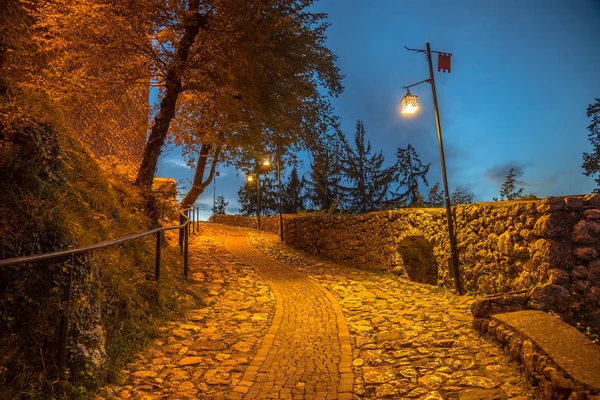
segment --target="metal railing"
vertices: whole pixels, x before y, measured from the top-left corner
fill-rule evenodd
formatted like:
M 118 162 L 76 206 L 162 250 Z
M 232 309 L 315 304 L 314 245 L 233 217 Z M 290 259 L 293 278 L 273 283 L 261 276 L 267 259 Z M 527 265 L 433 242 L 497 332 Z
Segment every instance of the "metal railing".
M 187 280 L 189 265 L 189 253 L 188 249 L 189 243 L 190 227 L 193 235 L 199 231 L 199 207 L 190 207 L 179 212 L 180 224 L 178 225 L 157 228 L 126 237 L 72 249 L 46 253 L 30 256 L 23 256 L 0 260 L 0 268 L 18 264 L 29 263 L 70 256 L 70 260 L 62 299 L 63 309 L 60 326 L 59 351 L 58 367 L 60 375 L 64 378 L 64 370 L 66 362 L 69 321 L 69 308 L 73 279 L 73 271 L 75 263 L 75 255 L 83 254 L 113 246 L 154 234 L 156 234 L 155 267 L 155 281 L 160 281 L 162 232 L 170 230 L 179 229 L 179 240 L 180 252 L 183 256 L 184 266 L 183 275 Z

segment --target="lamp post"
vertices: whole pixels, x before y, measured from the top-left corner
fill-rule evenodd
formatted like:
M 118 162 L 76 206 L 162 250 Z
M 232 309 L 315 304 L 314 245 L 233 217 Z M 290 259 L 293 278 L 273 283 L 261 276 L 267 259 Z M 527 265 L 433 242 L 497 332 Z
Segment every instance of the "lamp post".
M 454 277 L 455 291 L 460 294 L 461 290 L 458 265 L 458 259 L 457 242 L 455 233 L 449 193 L 441 128 L 436 90 L 432 60 L 432 52 L 430 47 L 430 43 L 426 43 L 426 50 L 410 49 L 405 46 L 407 50 L 419 52 L 426 54 L 429 68 L 430 78 L 407 86 L 402 86 L 407 90 L 407 94 L 403 97 L 400 103 L 400 111 L 404 114 L 414 114 L 418 108 L 418 97 L 410 93 L 410 88 L 425 82 L 430 83 L 432 92 L 437 133 L 444 189 L 445 204 L 450 243 L 452 270 Z M 450 54 L 433 51 L 439 55 L 438 63 L 444 62 L 444 67 L 438 65 L 438 69 L 446 69 L 449 73 L 450 69 Z
M 260 215 L 260 172 L 267 172 L 271 167 L 271 163 L 269 159 L 265 158 L 258 166 L 256 169 L 256 180 L 257 202 L 257 221 L 258 229 L 261 230 Z M 254 175 L 248 175 L 247 182 L 250 183 L 254 181 Z
M 280 150 L 278 147 L 276 156 L 277 160 L 277 172 L 278 186 L 279 198 L 278 202 L 279 214 L 279 229 L 280 239 L 283 243 L 283 229 L 282 206 L 282 190 L 280 170 L 280 165 L 281 161 L 280 156 Z

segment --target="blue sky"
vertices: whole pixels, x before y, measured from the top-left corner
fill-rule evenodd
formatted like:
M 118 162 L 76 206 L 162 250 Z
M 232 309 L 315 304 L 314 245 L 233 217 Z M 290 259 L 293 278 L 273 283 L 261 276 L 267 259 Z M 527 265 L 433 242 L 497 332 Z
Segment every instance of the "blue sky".
M 600 2 L 596 0 L 456 0 L 452 1 L 424 0 L 322 0 L 314 6 L 315 11 L 326 12 L 330 23 L 327 45 L 338 55 L 338 65 L 344 75 L 344 92 L 333 102 L 345 135 L 352 137 L 357 119 L 361 119 L 374 150 L 383 150 L 388 165 L 394 162 L 396 149 L 411 142 L 423 160 L 432 164 L 428 179 L 430 183 L 442 182 L 430 87 L 427 83 L 413 88 L 412 93 L 419 96 L 420 108 L 418 113 L 408 119 L 398 113 L 398 103 L 406 91 L 401 87 L 428 78 L 427 64 L 424 55 L 407 51 L 402 47 L 424 48 L 428 40 L 433 49 L 452 53 L 452 73 L 435 72 L 450 187 L 463 186 L 475 193 L 477 201 L 487 201 L 498 195 L 499 188 L 510 168 L 514 167 L 524 191 L 541 196 L 589 193 L 595 188 L 593 179 L 582 175 L 581 152 L 590 150 L 586 128 L 590 123 L 585 114 L 586 107 L 600 96 Z M 236 193 L 245 178 L 233 169 L 221 169 L 222 176 L 217 180 L 217 195 L 224 195 L 229 204 L 228 213 L 237 212 Z M 169 149 L 161 158 L 157 175 L 191 180 L 192 172 L 183 162 L 177 149 Z M 208 217 L 213 194 L 212 187 L 197 200 L 206 210 L 204 217 Z

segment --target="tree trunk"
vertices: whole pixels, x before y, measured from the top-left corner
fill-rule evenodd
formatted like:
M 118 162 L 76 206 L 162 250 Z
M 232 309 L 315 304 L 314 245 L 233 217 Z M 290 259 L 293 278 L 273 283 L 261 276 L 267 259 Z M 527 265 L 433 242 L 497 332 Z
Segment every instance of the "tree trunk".
M 154 119 L 151 130 L 144 152 L 143 158 L 139 168 L 136 180 L 136 185 L 150 187 L 152 183 L 160 154 L 169 130 L 170 122 L 175 115 L 177 100 L 182 88 L 181 76 L 187 62 L 190 50 L 201 28 L 206 26 L 208 22 L 208 17 L 199 13 L 199 0 L 190 0 L 188 4 L 188 13 L 184 20 L 185 32 L 177 46 L 176 58 L 169 64 L 165 79 L 165 94 L 161 101 L 159 112 Z
M 201 148 L 199 157 L 195 173 L 192 187 L 185 196 L 180 205 L 181 209 L 185 209 L 192 206 L 200 195 L 202 194 L 206 187 L 210 185 L 214 176 L 215 171 L 218 160 L 220 150 L 217 146 L 213 159 L 209 175 L 206 180 L 203 181 L 205 168 L 206 166 L 208 154 L 213 145 L 209 143 L 210 144 L 203 144 Z

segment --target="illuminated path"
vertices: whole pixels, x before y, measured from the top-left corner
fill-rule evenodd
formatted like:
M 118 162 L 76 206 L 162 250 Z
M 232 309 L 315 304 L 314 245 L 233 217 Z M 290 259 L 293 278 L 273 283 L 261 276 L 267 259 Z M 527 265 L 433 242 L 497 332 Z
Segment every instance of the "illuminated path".
M 271 325 L 257 353 L 245 371 L 241 380 L 229 395 L 229 399 L 260 399 L 273 398 L 290 399 L 294 398 L 317 399 L 352 399 L 354 375 L 351 368 L 351 348 L 349 332 L 343 315 L 337 302 L 326 289 L 308 279 L 307 275 L 297 272 L 286 265 L 267 256 L 250 246 L 246 232 L 232 230 L 226 242 L 226 249 L 244 263 L 253 266 L 271 287 L 276 299 L 275 314 Z

